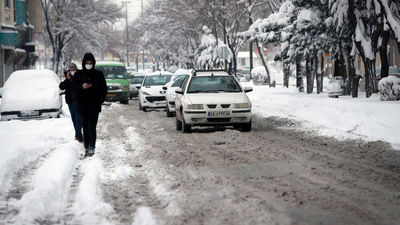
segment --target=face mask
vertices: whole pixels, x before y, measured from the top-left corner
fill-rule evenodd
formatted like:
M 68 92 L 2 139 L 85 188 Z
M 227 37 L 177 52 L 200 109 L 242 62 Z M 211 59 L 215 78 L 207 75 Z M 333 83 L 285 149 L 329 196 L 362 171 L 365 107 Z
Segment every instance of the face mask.
M 85 67 L 87 70 L 91 70 L 93 67 L 93 65 L 91 64 L 86 64 Z
M 70 73 L 73 77 L 76 71 L 70 71 Z

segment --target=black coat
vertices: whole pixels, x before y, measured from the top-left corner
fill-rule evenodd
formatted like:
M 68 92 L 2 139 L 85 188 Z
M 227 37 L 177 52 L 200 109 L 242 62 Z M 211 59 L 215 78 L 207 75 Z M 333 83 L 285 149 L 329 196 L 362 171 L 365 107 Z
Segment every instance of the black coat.
M 67 104 L 76 103 L 77 103 L 78 99 L 77 92 L 76 93 L 76 87 L 74 87 L 74 85 L 76 86 L 78 82 L 74 82 L 76 77 L 75 76 L 71 76 L 71 79 L 67 79 L 67 78 L 59 84 L 59 87 L 61 90 L 65 90 L 65 99 Z M 74 89 L 75 91 L 73 91 Z
M 73 81 L 78 83 L 77 87 L 78 105 L 78 112 L 82 113 L 90 111 L 94 111 L 101 112 L 101 105 L 105 100 L 107 92 L 107 87 L 104 75 L 101 71 L 94 69 L 95 65 L 95 60 L 92 54 L 86 54 L 83 60 L 82 65 L 83 69 L 75 73 L 76 79 Z M 93 67 L 91 70 L 87 70 L 84 65 L 87 60 L 93 60 Z M 85 89 L 82 88 L 82 84 L 87 83 L 93 84 L 91 88 Z

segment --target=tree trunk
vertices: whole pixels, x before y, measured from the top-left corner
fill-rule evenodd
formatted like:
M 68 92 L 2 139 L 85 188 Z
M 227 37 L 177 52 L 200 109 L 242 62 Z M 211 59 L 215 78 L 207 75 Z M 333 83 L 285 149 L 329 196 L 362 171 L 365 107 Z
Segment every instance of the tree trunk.
M 318 56 L 315 57 L 316 62 L 315 63 L 316 76 L 317 82 L 317 94 L 319 94 L 323 92 L 323 73 L 324 61 L 324 57 L 322 53 L 320 55 L 321 61 L 319 65 L 318 62 Z M 320 64 L 320 68 L 318 71 L 318 67 Z
M 387 47 L 390 35 L 390 33 L 389 31 L 386 31 L 382 32 L 382 41 L 381 45 L 379 49 L 379 52 L 381 60 L 381 70 L 380 74 L 381 78 L 387 77 L 389 73 L 389 63 L 387 51 Z
M 312 70 L 311 72 L 312 68 L 312 61 L 311 59 L 311 63 L 309 57 L 307 57 L 306 60 L 306 66 L 305 71 L 306 69 L 307 86 L 307 94 L 309 94 L 313 92 L 313 79 Z
M 352 93 L 351 94 L 353 98 L 357 98 L 358 96 L 359 77 L 356 77 L 355 60 L 354 56 L 351 55 L 351 48 L 345 50 L 345 56 L 347 67 L 347 73 L 349 84 L 347 88 L 348 88 L 348 93 Z
M 290 69 L 290 65 L 286 62 L 284 62 L 283 65 L 284 72 L 283 83 L 283 87 L 284 87 L 288 88 L 289 84 Z
M 304 88 L 303 79 L 302 73 L 303 69 L 300 62 L 298 60 L 296 63 L 296 86 L 299 90 L 299 92 L 304 92 Z
M 262 62 L 267 74 L 267 81 L 270 86 L 271 86 L 271 82 L 269 70 L 266 62 L 265 61 L 264 55 L 258 41 L 256 41 L 256 43 L 260 56 Z M 251 74 L 251 71 L 250 72 Z
M 366 59 L 366 61 L 364 65 L 365 71 L 365 85 L 366 97 L 369 98 L 374 92 L 374 79 L 373 75 L 375 72 L 375 60 Z M 376 84 L 376 80 L 375 78 L 375 82 Z

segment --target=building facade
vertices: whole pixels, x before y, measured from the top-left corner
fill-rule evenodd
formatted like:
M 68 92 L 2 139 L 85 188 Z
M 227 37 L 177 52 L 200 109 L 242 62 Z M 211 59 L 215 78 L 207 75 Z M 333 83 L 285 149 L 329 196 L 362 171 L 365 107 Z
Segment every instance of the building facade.
M 5 82 L 14 70 L 24 69 L 32 67 L 34 65 L 37 58 L 35 51 L 35 45 L 33 41 L 35 25 L 30 22 L 32 14 L 36 16 L 41 13 L 40 9 L 40 0 L 2 0 L 0 3 L 0 87 L 4 86 Z M 38 21 L 37 18 L 33 18 L 38 25 L 42 23 L 42 21 Z

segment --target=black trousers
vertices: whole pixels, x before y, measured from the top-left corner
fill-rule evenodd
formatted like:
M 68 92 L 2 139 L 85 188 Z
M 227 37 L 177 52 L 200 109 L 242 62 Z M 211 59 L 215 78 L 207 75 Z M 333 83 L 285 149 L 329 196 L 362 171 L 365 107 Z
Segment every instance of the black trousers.
M 96 128 L 98 120 L 99 114 L 99 112 L 95 111 L 86 111 L 84 112 L 80 112 L 80 115 L 82 123 L 83 130 L 84 142 L 85 149 L 91 148 L 95 148 L 96 138 L 97 137 L 96 132 Z

